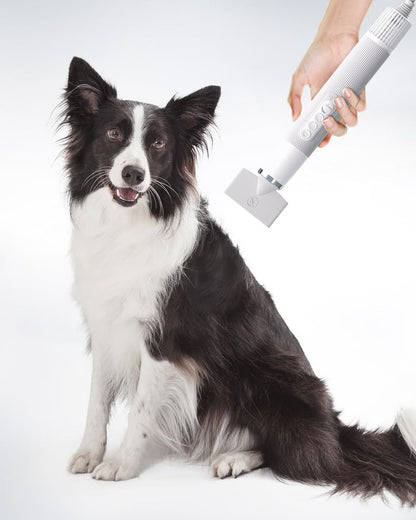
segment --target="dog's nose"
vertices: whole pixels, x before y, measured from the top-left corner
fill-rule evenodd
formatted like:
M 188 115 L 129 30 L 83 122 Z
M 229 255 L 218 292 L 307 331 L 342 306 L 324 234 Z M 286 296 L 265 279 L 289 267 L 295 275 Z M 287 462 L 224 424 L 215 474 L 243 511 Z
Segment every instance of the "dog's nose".
M 127 166 L 123 168 L 121 175 L 124 181 L 130 186 L 134 186 L 139 184 L 143 181 L 145 176 L 145 172 L 142 168 L 134 166 Z

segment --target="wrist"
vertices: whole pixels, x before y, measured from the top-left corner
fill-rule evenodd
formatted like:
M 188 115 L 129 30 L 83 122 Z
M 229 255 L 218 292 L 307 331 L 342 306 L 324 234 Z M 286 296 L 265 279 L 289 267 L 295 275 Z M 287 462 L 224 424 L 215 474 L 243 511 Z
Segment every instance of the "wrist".
M 349 44 L 350 43 L 353 45 L 358 42 L 359 38 L 359 31 L 341 29 L 338 31 L 334 28 L 330 31 L 324 31 L 322 32 L 318 31 L 314 39 L 314 43 L 319 43 L 325 45 Z
M 356 38 L 356 42 L 359 37 L 359 33 L 362 21 L 370 5 L 372 0 L 329 0 L 328 5 L 317 31 L 317 37 L 321 39 L 340 37 Z
M 325 23 L 325 21 L 322 21 L 318 28 L 315 38 L 315 40 L 324 41 L 328 40 L 341 39 L 354 39 L 358 42 L 360 26 L 354 24 L 336 23 Z
M 327 57 L 332 64 L 338 65 L 358 42 L 358 34 L 354 33 L 342 32 L 339 33 L 335 32 L 327 33 L 321 34 L 317 34 L 311 46 L 315 51 Z

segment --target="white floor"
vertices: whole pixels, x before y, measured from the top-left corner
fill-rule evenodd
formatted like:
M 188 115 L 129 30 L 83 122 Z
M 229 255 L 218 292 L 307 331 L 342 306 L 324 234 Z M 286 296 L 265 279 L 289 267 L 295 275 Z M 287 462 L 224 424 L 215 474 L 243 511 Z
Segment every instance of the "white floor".
M 2 78 L 0 96 L 2 119 L 0 127 L 0 166 L 2 185 L 0 192 L 0 314 L 2 337 L 0 344 L 0 519 L 50 519 L 254 519 L 389 519 L 415 518 L 416 513 L 376 499 L 370 501 L 322 496 L 326 489 L 279 482 L 266 469 L 234 480 L 217 481 L 204 466 L 149 456 L 148 466 L 138 479 L 119 483 L 94 482 L 89 476 L 72 476 L 64 469 L 80 438 L 86 413 L 90 362 L 84 354 L 84 334 L 78 311 L 70 298 L 71 272 L 67 256 L 70 229 L 62 169 L 50 116 L 64 87 L 68 64 L 74 54 L 85 58 L 118 87 L 121 97 L 163 104 L 176 92 L 183 94 L 212 83 L 223 86 L 212 155 L 200 163 L 199 178 L 201 189 L 208 196 L 213 214 L 224 224 L 259 280 L 270 290 L 283 317 L 300 340 L 318 375 L 325 378 L 345 421 L 373 428 L 390 426 L 400 405 L 416 406 L 416 274 L 416 171 L 414 130 L 416 70 L 414 60 L 416 29 L 412 30 L 368 88 L 368 110 L 361 116 L 359 126 L 324 150 L 318 151 L 284 190 L 289 206 L 271 229 L 266 229 L 224 195 L 224 189 L 242 166 L 255 170 L 273 159 L 274 146 L 291 120 L 285 100 L 294 68 L 308 46 L 327 1 L 276 1 L 183 1 L 51 2 L 18 2 L 2 10 L 0 33 Z M 125 413 L 114 416 L 109 449 L 113 451 L 124 430 Z M 390 2 L 374 0 L 364 27 Z
M 255 518 L 314 519 L 395 519 L 414 518 L 414 511 L 402 509 L 394 502 L 387 506 L 378 498 L 366 502 L 341 496 L 329 497 L 325 495 L 328 489 L 277 481 L 268 470 L 260 470 L 236 479 L 214 480 L 207 466 L 162 458 L 159 452 L 149 453 L 144 471 L 138 479 L 118 483 L 93 480 L 89 475 L 73 475 L 65 471 L 66 464 L 80 437 L 85 410 L 90 365 L 77 345 L 62 342 L 58 347 L 42 343 L 20 344 L 20 349 L 26 348 L 24 356 L 17 345 L 6 366 L 6 370 L 2 377 L 7 393 L 2 395 L 2 416 L 7 418 L 1 425 L 0 517 L 5 520 L 36 519 L 128 519 L 143 518 L 147 520 L 232 518 L 251 519 Z M 114 416 L 110 433 L 109 452 L 114 450 L 125 423 L 125 414 L 123 410 Z

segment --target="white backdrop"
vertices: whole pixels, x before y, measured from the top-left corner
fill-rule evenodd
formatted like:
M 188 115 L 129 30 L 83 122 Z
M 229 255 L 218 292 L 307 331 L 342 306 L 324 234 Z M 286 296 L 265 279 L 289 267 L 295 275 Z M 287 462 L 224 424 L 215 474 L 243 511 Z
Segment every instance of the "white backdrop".
M 414 129 L 416 68 L 414 58 L 416 28 L 411 31 L 368 88 L 368 108 L 357 127 L 325 149 L 317 151 L 284 191 L 290 205 L 269 230 L 224 195 L 224 189 L 242 166 L 255 170 L 273 158 L 274 146 L 291 120 L 286 100 L 292 74 L 312 38 L 325 7 L 326 0 L 287 2 L 276 0 L 157 1 L 23 1 L 11 3 L 1 0 L 1 122 L 0 129 L 1 213 L 1 341 L 0 517 L 5 519 L 42 518 L 158 519 L 251 518 L 411 518 L 414 513 L 375 499 L 366 503 L 341 497 L 322 498 L 323 488 L 277 482 L 266 469 L 235 480 L 212 480 L 207 467 L 176 461 L 153 461 L 139 479 L 121 483 L 94 482 L 88 477 L 66 474 L 66 462 L 80 440 L 87 406 L 90 361 L 84 354 L 85 335 L 78 312 L 70 297 L 71 273 L 67 254 L 70 230 L 64 178 L 51 115 L 64 86 L 69 62 L 74 54 L 87 59 L 106 78 L 115 83 L 121 97 L 163 105 L 175 92 L 184 95 L 210 83 L 223 87 L 211 157 L 201 160 L 198 174 L 201 190 L 209 199 L 212 212 L 232 236 L 258 279 L 270 290 L 283 317 L 300 340 L 318 375 L 326 379 L 344 420 L 371 427 L 391 425 L 399 405 L 416 405 L 415 298 L 416 159 Z M 120 438 L 126 414 L 121 412 L 113 422 L 110 452 Z M 375 0 L 363 25 L 365 30 L 389 0 Z

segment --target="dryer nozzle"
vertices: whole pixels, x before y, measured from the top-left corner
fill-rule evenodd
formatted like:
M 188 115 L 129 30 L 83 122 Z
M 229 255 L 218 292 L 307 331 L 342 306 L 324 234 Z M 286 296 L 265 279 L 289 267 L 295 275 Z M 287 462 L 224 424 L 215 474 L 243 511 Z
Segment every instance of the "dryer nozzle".
M 242 207 L 268 227 L 270 227 L 287 205 L 286 200 L 281 196 L 276 187 L 264 178 L 262 178 L 268 191 L 266 191 L 262 194 L 257 194 L 259 174 L 255 174 L 246 169 L 242 169 L 224 192 Z

